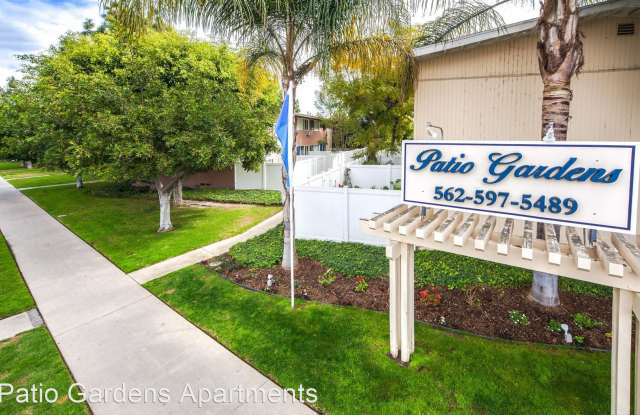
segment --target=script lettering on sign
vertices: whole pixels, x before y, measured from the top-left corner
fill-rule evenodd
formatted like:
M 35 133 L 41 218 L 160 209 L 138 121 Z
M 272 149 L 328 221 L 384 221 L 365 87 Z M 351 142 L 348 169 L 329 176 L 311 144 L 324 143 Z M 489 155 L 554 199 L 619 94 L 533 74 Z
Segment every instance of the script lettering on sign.
M 568 142 L 556 143 L 500 141 L 433 141 L 412 140 L 403 142 L 403 201 L 407 203 L 551 223 L 630 233 L 636 233 L 638 218 L 638 155 L 639 143 L 619 142 Z

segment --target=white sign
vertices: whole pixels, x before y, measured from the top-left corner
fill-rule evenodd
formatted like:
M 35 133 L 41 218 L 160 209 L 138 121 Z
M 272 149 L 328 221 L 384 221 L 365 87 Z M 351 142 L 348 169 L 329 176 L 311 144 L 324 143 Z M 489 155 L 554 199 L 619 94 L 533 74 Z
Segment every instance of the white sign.
M 481 141 L 434 141 L 412 140 L 403 142 L 403 201 L 410 204 L 465 211 L 549 223 L 562 224 L 627 233 L 636 233 L 638 218 L 638 187 L 640 143 L 618 142 L 565 142 L 549 143 L 525 141 Z

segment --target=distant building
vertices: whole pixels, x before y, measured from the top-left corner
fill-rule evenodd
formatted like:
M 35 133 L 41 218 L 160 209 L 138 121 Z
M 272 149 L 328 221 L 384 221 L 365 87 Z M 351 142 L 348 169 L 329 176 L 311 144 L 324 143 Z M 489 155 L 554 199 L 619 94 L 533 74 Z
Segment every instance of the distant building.
M 428 122 L 443 128 L 444 139 L 468 139 L 479 140 L 502 139 L 528 139 L 539 140 L 541 136 L 541 117 L 542 85 L 537 60 L 535 19 L 506 26 L 501 30 L 483 32 L 445 43 L 415 49 L 418 65 L 415 99 L 414 133 L 416 138 L 426 138 Z M 582 8 L 580 14 L 581 30 L 584 34 L 584 48 L 585 64 L 580 74 L 571 83 L 574 94 L 571 106 L 571 120 L 568 132 L 568 140 L 640 140 L 640 0 L 616 0 Z
M 219 171 L 211 171 L 196 173 L 185 178 L 183 182 L 183 186 L 191 188 L 197 187 L 224 188 L 232 189 L 237 188 L 247 188 L 247 183 L 263 183 L 259 188 L 276 190 L 280 189 L 279 181 L 274 179 L 275 175 L 280 177 L 280 154 L 269 154 L 259 172 L 247 172 L 238 165 Z M 296 134 L 296 151 L 298 155 L 307 155 L 315 151 L 332 151 L 332 129 L 324 126 L 320 117 L 303 114 L 295 114 Z
M 295 114 L 296 138 L 296 153 L 299 155 L 306 155 L 313 151 L 331 151 L 332 147 L 332 130 L 324 126 L 320 117 L 304 114 Z

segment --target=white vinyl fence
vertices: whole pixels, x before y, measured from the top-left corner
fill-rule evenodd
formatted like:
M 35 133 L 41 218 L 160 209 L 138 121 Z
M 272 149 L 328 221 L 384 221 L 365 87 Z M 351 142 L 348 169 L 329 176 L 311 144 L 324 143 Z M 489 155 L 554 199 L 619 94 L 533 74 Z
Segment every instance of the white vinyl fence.
M 343 172 L 345 166 L 348 166 L 359 161 L 356 157 L 363 150 L 352 150 L 343 152 L 316 152 L 312 155 L 304 156 L 298 156 L 295 164 L 294 181 L 296 186 L 303 184 L 312 177 L 319 176 L 331 170 L 337 169 Z M 244 170 L 240 164 L 236 164 L 234 171 L 235 179 L 235 189 L 252 189 L 275 190 L 282 190 L 282 165 L 278 158 L 271 157 L 268 161 L 264 163 L 258 171 L 252 171 Z
M 245 170 L 239 163 L 235 165 L 234 174 L 235 189 L 240 190 L 253 189 L 272 190 L 276 190 L 280 191 L 282 188 L 282 164 L 279 162 L 265 162 L 258 171 Z
M 360 228 L 359 219 L 390 209 L 401 201 L 400 191 L 382 190 L 385 186 L 392 189 L 391 183 L 401 177 L 401 169 L 399 165 L 361 165 L 363 150 L 354 150 L 344 152 L 318 152 L 297 158 L 294 175 L 296 232 L 296 238 L 366 243 L 376 245 L 384 245 L 385 241 L 365 233 Z M 260 170 L 256 172 L 244 170 L 239 164 L 235 166 L 235 189 L 261 189 L 282 190 L 281 175 L 282 164 L 274 158 L 263 164 Z M 349 168 L 352 188 L 343 187 L 345 168 Z M 378 159 L 390 160 L 392 156 L 381 154 Z
M 353 165 L 349 167 L 350 169 L 351 183 L 353 187 L 365 188 L 370 189 L 374 187 L 377 189 L 381 189 L 386 186 L 390 189 L 394 189 L 391 183 L 401 178 L 401 166 L 397 165 Z
M 357 242 L 381 246 L 385 244 L 385 240 L 370 235 L 360 230 L 359 218 L 369 217 L 376 213 L 383 212 L 400 203 L 401 196 L 399 191 L 392 191 L 350 188 L 322 187 L 296 187 L 295 192 L 295 215 L 296 223 L 295 227 L 296 238 L 351 242 Z

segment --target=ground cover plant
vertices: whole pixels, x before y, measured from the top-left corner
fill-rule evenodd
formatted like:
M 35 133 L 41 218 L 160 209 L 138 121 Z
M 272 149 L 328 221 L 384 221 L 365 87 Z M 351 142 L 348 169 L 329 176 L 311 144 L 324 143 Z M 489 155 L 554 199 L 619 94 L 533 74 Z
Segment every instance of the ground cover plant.
M 571 333 L 583 340 L 578 345 L 602 349 L 610 348 L 611 297 L 608 288 L 562 277 L 562 307 L 551 309 L 539 306 L 528 300 L 529 284 L 531 271 L 442 252 L 418 250 L 415 257 L 416 295 L 416 318 L 423 322 L 493 337 L 554 344 L 564 344 L 564 337 L 561 331 L 549 330 L 549 320 L 555 320 L 560 324 L 567 324 Z M 305 240 L 299 240 L 296 244 L 300 260 L 296 273 L 296 293 L 301 297 L 332 304 L 356 306 L 373 310 L 384 311 L 388 309 L 388 262 L 383 248 L 363 244 Z M 274 279 L 270 292 L 286 296 L 289 292 L 288 272 L 279 267 L 282 243 L 279 228 L 233 247 L 219 269 L 227 278 L 252 289 L 264 290 L 268 275 L 272 275 Z M 583 316 L 590 316 L 601 324 L 590 324 Z M 514 309 L 526 317 L 526 321 L 514 314 Z M 336 278 L 327 281 L 327 273 Z
M 207 208 L 197 208 L 181 207 L 175 209 L 174 220 L 175 230 L 167 233 L 156 233 L 159 213 L 157 199 L 150 191 L 139 195 L 124 191 L 120 193 L 113 191 L 114 185 L 95 183 L 86 185 L 84 189 L 66 188 L 56 188 L 27 190 L 24 193 L 50 214 L 107 257 L 125 272 L 130 272 L 245 231 L 256 224 L 278 212 L 279 207 L 255 206 L 238 206 Z
M 0 233 L 0 319 L 28 310 L 34 307 L 34 302 L 24 282 L 4 237 Z
M 67 399 L 67 391 L 74 382 L 58 351 L 53 340 L 45 327 L 40 327 L 10 339 L 0 342 L 0 383 L 10 383 L 16 388 L 42 385 L 46 388 L 54 388 L 58 393 L 58 399 L 54 404 L 44 403 L 16 403 L 15 395 L 5 396 L 0 404 L 0 412 L 7 415 L 14 414 L 66 415 L 89 414 L 86 404 L 74 403 Z
M 282 205 L 281 194 L 279 191 L 271 190 L 241 190 L 221 189 L 200 188 L 196 189 L 183 189 L 183 198 L 189 200 L 229 203 L 237 203 L 263 205 L 278 206 Z
M 434 286 L 444 286 L 448 288 L 465 288 L 480 284 L 495 287 L 520 287 L 530 284 L 531 272 L 523 269 L 439 251 L 417 250 L 415 256 L 415 269 L 416 283 L 417 287 Z M 384 277 L 388 276 L 388 260 L 385 256 L 383 247 L 354 243 L 342 243 L 313 240 L 296 240 L 296 248 L 299 256 L 319 261 L 324 266 L 349 277 L 364 276 L 371 278 Z M 282 248 L 282 228 L 280 227 L 243 243 L 235 245 L 230 251 L 232 258 L 241 266 L 252 268 L 268 268 L 280 263 Z M 610 289 L 598 285 L 586 283 L 567 278 L 561 278 L 561 288 L 570 292 L 603 296 L 610 296 Z
M 555 308 L 542 307 L 528 300 L 528 287 L 495 287 L 479 284 L 460 288 L 429 286 L 416 289 L 414 298 L 416 319 L 436 327 L 453 329 L 486 336 L 523 341 L 564 345 L 564 336 L 558 331 L 549 331 L 549 320 L 555 320 L 567 324 L 572 334 L 584 338 L 580 345 L 594 348 L 609 349 L 611 341 L 611 298 L 567 292 L 563 293 L 563 306 Z M 362 276 L 350 277 L 334 271 L 307 257 L 300 257 L 295 276 L 295 292 L 298 297 L 335 305 L 351 306 L 383 312 L 388 312 L 389 284 L 386 278 L 366 278 Z M 242 267 L 229 256 L 222 256 L 209 262 L 212 267 L 227 279 L 245 287 L 286 297 L 290 295 L 289 272 L 276 265 L 268 268 L 252 268 Z M 581 314 L 593 316 L 605 323 L 589 326 L 576 324 L 575 316 Z
M 295 311 L 291 311 L 287 298 L 247 290 L 221 278 L 215 271 L 196 265 L 146 284 L 148 289 L 243 358 L 285 387 L 314 387 L 318 392 L 317 408 L 331 414 L 378 413 L 481 413 L 504 414 L 524 413 L 585 414 L 606 413 L 609 409 L 609 354 L 579 351 L 538 345 L 510 343 L 454 334 L 416 323 L 416 351 L 408 367 L 403 367 L 388 357 L 388 320 L 386 314 L 349 307 L 341 307 L 300 300 Z

